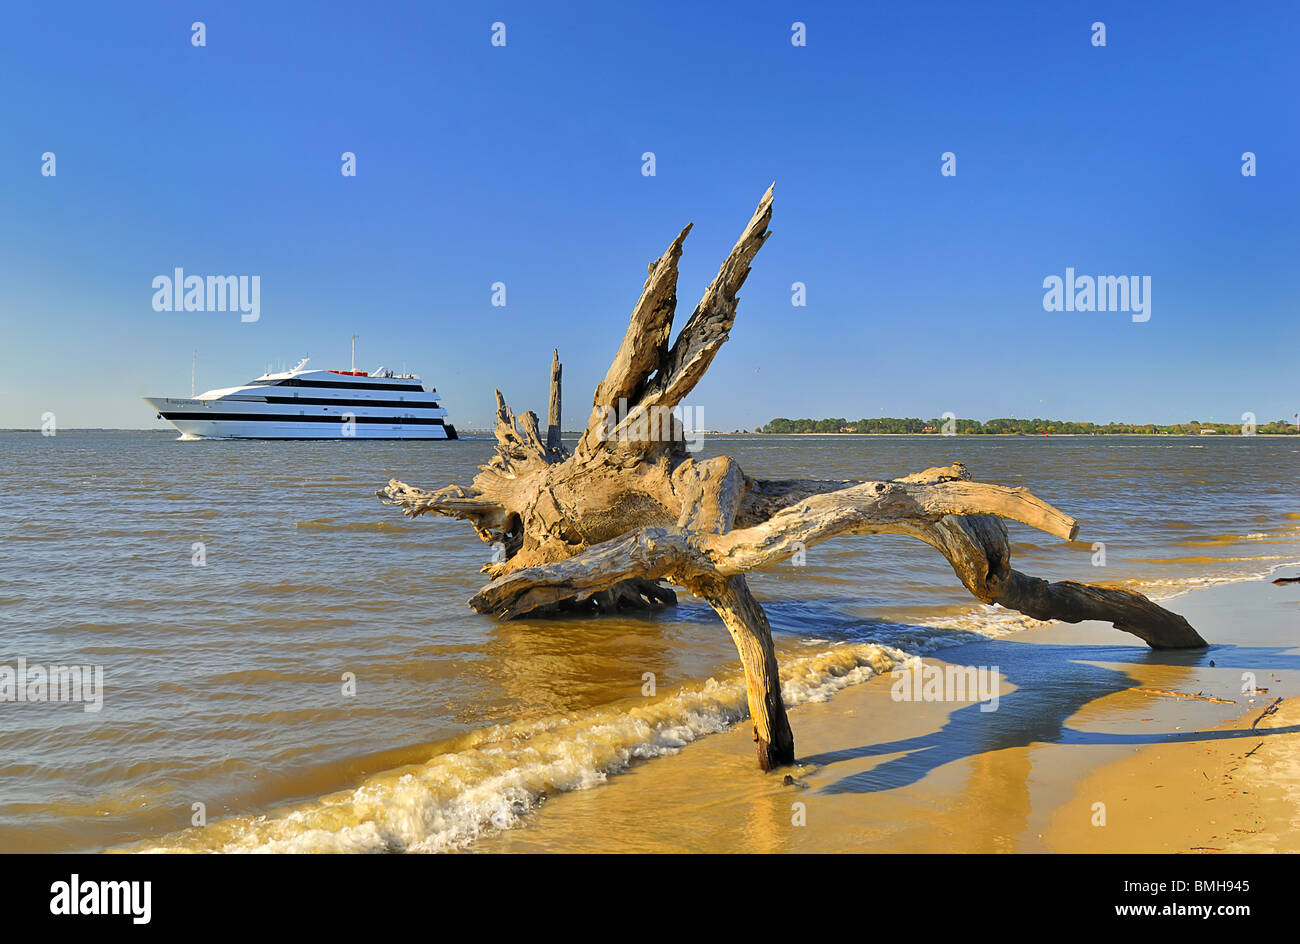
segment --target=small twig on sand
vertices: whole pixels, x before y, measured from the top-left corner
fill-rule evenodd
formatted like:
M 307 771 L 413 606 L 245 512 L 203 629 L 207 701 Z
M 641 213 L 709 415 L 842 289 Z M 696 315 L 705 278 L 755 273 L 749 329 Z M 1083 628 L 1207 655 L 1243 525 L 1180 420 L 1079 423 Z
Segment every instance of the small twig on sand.
M 1283 701 L 1282 697 L 1278 697 L 1255 719 L 1250 729 L 1254 731 L 1260 722 L 1266 717 L 1277 712 L 1279 704 Z
M 1246 754 L 1243 759 L 1252 756 L 1259 748 L 1263 746 L 1263 742 L 1260 742 L 1256 747 Z
M 1142 688 L 1139 688 L 1135 691 L 1154 696 L 1161 696 L 1192 699 L 1221 704 L 1235 704 L 1234 700 L 1227 700 L 1211 696 L 1205 696 L 1198 693 L 1194 694 L 1183 693 L 1166 690 Z

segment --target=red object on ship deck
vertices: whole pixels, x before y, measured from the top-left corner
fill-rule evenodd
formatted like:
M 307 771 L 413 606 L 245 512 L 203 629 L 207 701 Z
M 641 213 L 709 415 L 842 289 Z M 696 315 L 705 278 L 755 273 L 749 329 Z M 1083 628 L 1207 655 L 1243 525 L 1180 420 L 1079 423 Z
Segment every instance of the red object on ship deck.
M 355 376 L 361 376 L 363 377 L 368 376 L 368 372 L 364 371 L 358 371 L 350 370 L 348 371 L 337 370 L 333 371 L 329 371 L 337 374 Z

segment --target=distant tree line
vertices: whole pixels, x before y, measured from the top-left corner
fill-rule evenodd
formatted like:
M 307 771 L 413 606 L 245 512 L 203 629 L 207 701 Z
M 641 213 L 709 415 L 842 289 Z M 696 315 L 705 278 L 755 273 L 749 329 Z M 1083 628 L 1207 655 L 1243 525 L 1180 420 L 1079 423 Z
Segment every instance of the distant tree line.
M 942 434 L 946 429 L 958 435 L 994 435 L 998 434 L 1049 435 L 1055 434 L 1094 435 L 1132 434 L 1143 435 L 1242 435 L 1242 424 L 1189 422 L 1174 425 L 1077 422 L 1038 418 L 1030 419 L 1001 418 L 982 421 L 971 419 L 933 419 L 887 417 L 851 420 L 845 418 L 789 419 L 779 416 L 755 432 L 776 434 L 826 433 L 889 434 Z M 1259 434 L 1300 434 L 1295 423 L 1278 420 L 1273 422 L 1256 424 L 1255 432 Z

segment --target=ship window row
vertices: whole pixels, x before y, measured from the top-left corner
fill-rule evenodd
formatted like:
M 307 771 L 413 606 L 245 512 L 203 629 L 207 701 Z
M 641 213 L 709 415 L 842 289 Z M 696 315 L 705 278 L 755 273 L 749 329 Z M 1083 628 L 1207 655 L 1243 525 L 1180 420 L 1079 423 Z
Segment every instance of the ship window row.
M 270 395 L 254 399 L 248 397 L 248 402 L 264 402 L 273 404 L 306 405 L 317 405 L 343 407 L 399 407 L 419 409 L 439 409 L 440 405 L 437 400 L 421 401 L 415 398 L 399 400 L 372 398 L 373 399 L 340 397 L 273 396 Z M 246 398 L 238 397 L 228 397 L 225 401 L 237 402 Z
M 339 382 L 312 380 L 306 380 L 299 378 L 289 378 L 272 380 L 254 380 L 249 382 L 248 386 L 286 386 L 324 388 L 347 390 L 391 390 L 417 392 L 422 392 L 424 388 L 418 384 L 358 382 Z

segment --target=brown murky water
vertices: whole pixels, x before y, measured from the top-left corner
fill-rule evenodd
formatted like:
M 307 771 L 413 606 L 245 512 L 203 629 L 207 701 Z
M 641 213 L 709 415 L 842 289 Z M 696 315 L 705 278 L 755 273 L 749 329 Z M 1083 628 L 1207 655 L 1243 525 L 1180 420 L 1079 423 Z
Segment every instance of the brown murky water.
M 102 710 L 48 701 L 0 702 L 0 851 L 51 851 L 160 846 L 192 849 L 437 850 L 459 848 L 520 823 L 544 796 L 594 786 L 645 758 L 668 754 L 743 717 L 744 700 L 729 639 L 708 608 L 690 598 L 655 616 L 493 623 L 466 609 L 487 551 L 463 522 L 405 519 L 372 496 L 391 476 L 431 487 L 469 479 L 492 443 L 182 443 L 155 433 L 63 432 L 51 439 L 27 432 L 0 435 L 0 695 L 6 666 L 103 666 Z M 1201 440 L 1157 438 L 719 437 L 706 442 L 705 454 L 727 451 L 757 476 L 889 477 L 960 459 L 981 479 L 1028 486 L 1083 521 L 1079 542 L 1069 545 L 1012 524 L 1018 567 L 1044 577 L 1133 581 L 1154 595 L 1263 573 L 1300 557 L 1299 440 L 1276 438 Z M 789 701 L 821 700 L 889 665 L 892 658 L 1019 630 L 1027 621 L 1005 611 L 973 604 L 937 554 L 899 536 L 842 539 L 810 549 L 805 567 L 786 565 L 751 579 L 780 639 Z M 1105 567 L 1093 568 L 1093 542 L 1105 542 Z M 187 830 L 201 803 L 209 826 Z M 344 694 L 346 672 L 355 677 L 355 694 Z

